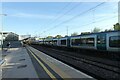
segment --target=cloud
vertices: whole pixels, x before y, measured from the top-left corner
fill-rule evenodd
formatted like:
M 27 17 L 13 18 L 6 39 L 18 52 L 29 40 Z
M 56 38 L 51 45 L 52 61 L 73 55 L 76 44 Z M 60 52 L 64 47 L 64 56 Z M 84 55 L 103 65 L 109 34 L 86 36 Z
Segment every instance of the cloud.
M 36 14 L 23 13 L 17 13 L 9 16 L 13 17 L 26 18 L 33 18 L 46 19 L 52 19 L 54 17 L 49 15 Z
M 74 15 L 67 15 L 60 17 L 62 15 L 56 14 L 58 15 L 54 14 L 56 15 L 49 15 L 45 14 L 47 15 L 43 14 L 37 14 L 23 13 L 15 13 L 17 14 L 8 15 L 11 17 L 24 18 L 38 19 L 49 19 L 62 21 L 66 20 L 72 17 Z

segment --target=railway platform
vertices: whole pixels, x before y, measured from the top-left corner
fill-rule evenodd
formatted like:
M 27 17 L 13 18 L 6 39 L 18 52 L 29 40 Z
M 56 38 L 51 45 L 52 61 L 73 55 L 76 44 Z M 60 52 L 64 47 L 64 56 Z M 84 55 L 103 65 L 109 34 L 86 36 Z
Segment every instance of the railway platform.
M 69 78 L 74 79 L 86 78 L 93 79 L 92 77 L 88 75 L 73 68 L 63 63 L 62 62 L 55 59 L 47 55 L 42 52 L 41 52 L 34 48 L 29 46 L 27 46 L 27 49 L 31 51 L 29 52 L 37 59 L 35 60 L 40 60 L 38 61 L 41 66 L 42 66 L 46 72 L 47 73 L 49 73 L 47 74 L 52 78 L 63 78 L 63 79 L 67 78 L 71 79 Z M 43 67 L 42 65 L 41 63 L 43 63 Z M 54 75 L 52 76 L 49 75 Z M 40 61 L 42 62 L 39 62 Z M 48 69 L 45 69 L 46 68 Z M 51 73 L 52 72 L 54 73 Z
M 54 80 L 61 79 L 59 80 L 64 79 L 77 79 L 88 78 L 93 80 L 95 79 L 90 76 L 69 66 L 49 56 L 42 52 L 41 52 L 34 48 L 30 46 L 26 45 L 26 47 L 21 47 L 23 46 L 16 48 L 12 48 L 8 51 L 6 53 L 5 51 L 3 55 L 5 62 L 1 65 L 2 69 L 2 80 L 10 79 L 12 78 L 16 80 L 16 79 L 20 79 L 21 78 L 27 80 L 31 80 L 31 79 L 35 80 L 39 80 L 40 78 L 45 79 L 50 79 Z

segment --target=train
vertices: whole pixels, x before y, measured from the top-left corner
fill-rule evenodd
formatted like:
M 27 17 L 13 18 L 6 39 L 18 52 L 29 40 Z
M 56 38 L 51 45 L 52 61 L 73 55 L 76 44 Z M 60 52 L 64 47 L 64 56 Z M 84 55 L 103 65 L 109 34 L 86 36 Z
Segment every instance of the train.
M 41 44 L 53 46 L 66 47 L 71 48 L 75 48 L 80 49 L 78 48 L 83 49 L 91 49 L 95 50 L 108 51 L 120 52 L 120 30 L 116 31 L 101 32 L 95 33 L 85 34 L 74 36 L 70 36 L 59 38 L 55 38 L 45 39 L 37 41 L 32 41 L 32 43 L 41 45 Z

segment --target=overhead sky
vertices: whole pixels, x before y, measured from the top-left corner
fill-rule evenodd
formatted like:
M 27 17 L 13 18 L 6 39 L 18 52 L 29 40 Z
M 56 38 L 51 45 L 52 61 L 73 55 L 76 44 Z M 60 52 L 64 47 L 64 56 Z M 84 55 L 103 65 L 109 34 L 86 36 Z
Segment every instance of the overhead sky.
M 95 28 L 96 27 L 100 28 L 101 30 L 110 29 L 112 28 L 114 24 L 118 22 L 118 3 L 116 2 L 104 2 L 106 3 L 98 2 L 7 2 L 3 3 L 5 2 L 1 3 L 0 4 L 2 4 L 2 13 L 7 14 L 7 16 L 2 16 L 2 20 L 3 28 L 4 31 L 9 31 L 14 32 L 20 35 L 26 34 L 30 34 L 34 36 L 46 37 L 47 36 L 54 36 L 58 34 L 63 35 L 63 36 L 67 34 L 67 30 L 69 35 L 74 32 L 78 32 L 79 34 L 82 32 L 89 32 Z

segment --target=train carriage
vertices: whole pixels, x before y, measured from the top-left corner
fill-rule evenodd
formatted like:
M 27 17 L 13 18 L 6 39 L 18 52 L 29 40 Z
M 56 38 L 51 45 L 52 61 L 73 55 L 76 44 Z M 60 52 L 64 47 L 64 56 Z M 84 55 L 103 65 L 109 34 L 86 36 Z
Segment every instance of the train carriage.
M 104 32 L 94 33 L 81 35 L 73 36 L 63 37 L 58 39 L 56 38 L 45 39 L 39 42 L 40 43 L 44 43 L 45 45 L 56 46 L 70 48 L 70 47 L 73 48 L 78 48 L 76 49 L 80 48 L 87 49 L 92 49 L 104 51 L 112 51 L 116 52 L 120 51 L 120 30 L 118 31 L 112 31 Z

